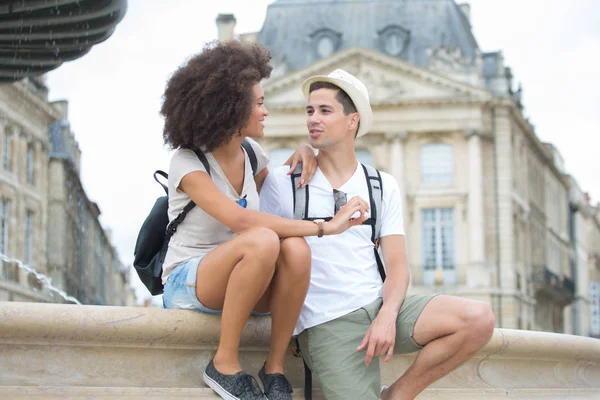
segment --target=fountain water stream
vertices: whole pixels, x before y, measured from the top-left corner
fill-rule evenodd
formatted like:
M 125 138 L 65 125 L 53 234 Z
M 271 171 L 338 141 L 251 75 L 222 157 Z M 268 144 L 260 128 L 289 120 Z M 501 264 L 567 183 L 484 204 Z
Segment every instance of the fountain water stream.
M 57 294 L 66 301 L 81 305 L 80 301 L 74 297 L 69 295 L 62 290 L 53 286 L 50 278 L 41 273 L 37 271 L 32 267 L 25 264 L 19 260 L 10 258 L 4 254 L 0 252 L 0 259 L 5 262 L 10 263 L 14 263 L 20 268 L 34 275 L 37 280 L 52 293 L 56 293 Z

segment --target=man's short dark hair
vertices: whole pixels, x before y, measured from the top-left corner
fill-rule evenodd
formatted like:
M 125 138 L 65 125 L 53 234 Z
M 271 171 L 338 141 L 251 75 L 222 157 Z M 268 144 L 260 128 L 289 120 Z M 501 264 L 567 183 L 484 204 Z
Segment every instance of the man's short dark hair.
M 309 93 L 321 89 L 328 89 L 337 90 L 336 100 L 341 103 L 343 107 L 343 111 L 344 115 L 348 115 L 351 113 L 356 113 L 358 112 L 352 100 L 346 92 L 336 85 L 329 82 L 315 82 L 310 85 L 309 89 Z M 355 135 L 356 136 L 360 127 L 360 121 L 359 121 Z

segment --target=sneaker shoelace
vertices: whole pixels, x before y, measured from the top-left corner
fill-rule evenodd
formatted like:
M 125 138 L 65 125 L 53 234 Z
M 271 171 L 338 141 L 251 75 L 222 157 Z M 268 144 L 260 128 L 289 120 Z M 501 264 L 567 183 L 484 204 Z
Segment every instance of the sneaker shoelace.
M 241 396 L 244 393 L 251 392 L 253 395 L 260 396 L 263 394 L 255 379 L 250 375 L 244 373 L 238 375 L 233 384 L 231 394 L 237 397 Z

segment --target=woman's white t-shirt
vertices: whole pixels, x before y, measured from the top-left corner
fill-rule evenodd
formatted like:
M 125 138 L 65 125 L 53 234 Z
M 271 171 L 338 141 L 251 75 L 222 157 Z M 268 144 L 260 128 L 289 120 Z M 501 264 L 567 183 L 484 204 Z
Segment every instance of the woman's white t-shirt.
M 165 284 L 170 274 L 178 264 L 188 259 L 205 255 L 221 244 L 238 236 L 225 225 L 208 214 L 197 205 L 187 215 L 183 222 L 179 224 L 175 233 L 171 239 L 163 266 L 162 282 Z M 176 218 L 191 199 L 185 192 L 178 188 L 184 176 L 195 171 L 206 171 L 205 167 L 192 150 L 184 149 L 179 149 L 173 155 L 170 163 L 168 185 L 169 199 L 168 216 L 170 221 Z M 248 209 L 259 211 L 259 199 L 251 165 L 248 156 L 245 157 L 245 173 L 242 193 L 239 195 L 229 182 L 212 153 L 205 153 L 210 169 L 210 175 L 217 188 L 234 202 L 246 197 Z M 247 138 L 255 152 L 257 160 L 257 172 L 262 171 L 270 161 L 258 143 Z

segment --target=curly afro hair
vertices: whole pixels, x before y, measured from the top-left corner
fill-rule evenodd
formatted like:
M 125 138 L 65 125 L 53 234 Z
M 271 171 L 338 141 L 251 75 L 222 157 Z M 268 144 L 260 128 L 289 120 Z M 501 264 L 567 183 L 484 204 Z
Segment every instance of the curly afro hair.
M 252 92 L 252 87 L 263 79 L 270 76 L 272 68 L 269 64 L 271 57 L 271 52 L 258 43 L 250 43 L 235 41 L 219 42 L 215 41 L 207 44 L 202 52 L 192 57 L 177 70 L 169 80 L 163 97 L 164 101 L 160 111 L 165 119 L 163 137 L 165 144 L 173 149 L 182 148 L 209 152 L 230 141 L 248 122 L 255 103 Z

